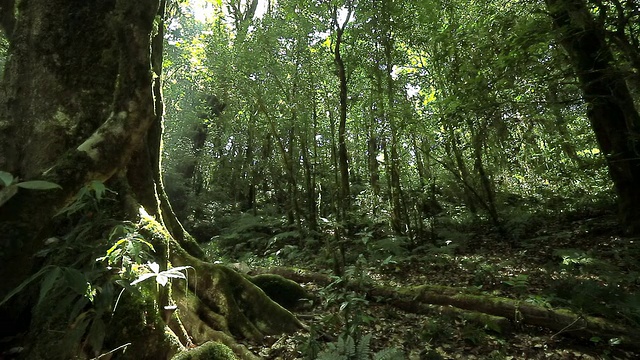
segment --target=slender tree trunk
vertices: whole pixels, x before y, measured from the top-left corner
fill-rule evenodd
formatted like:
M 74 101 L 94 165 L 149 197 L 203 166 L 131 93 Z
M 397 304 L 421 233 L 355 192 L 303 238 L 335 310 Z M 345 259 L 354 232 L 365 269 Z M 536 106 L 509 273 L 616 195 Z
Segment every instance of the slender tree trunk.
M 379 152 L 379 144 L 377 130 L 378 132 L 378 123 L 377 111 L 375 111 L 374 101 L 375 95 L 372 93 L 372 103 L 369 110 L 370 114 L 370 119 L 368 129 L 367 154 L 367 161 L 369 173 L 369 182 L 374 196 L 377 197 L 380 195 L 380 187 L 379 180 L 380 176 L 379 171 L 379 164 L 377 159 Z M 374 206 L 373 210 L 374 214 L 376 210 Z
M 316 231 L 317 229 L 317 220 L 315 182 L 314 166 L 312 163 L 309 145 L 309 138 L 313 138 L 313 134 L 309 134 L 308 128 L 304 135 L 302 133 L 301 148 L 301 154 L 304 172 L 305 182 L 306 213 L 304 218 L 307 220 L 309 229 Z M 315 123 L 315 108 L 313 108 L 314 113 L 313 118 Z M 315 125 L 311 129 L 315 130 Z
M 342 210 L 344 208 L 343 201 L 341 194 L 340 169 L 338 157 L 338 150 L 336 144 L 336 137 L 335 120 L 332 112 L 328 110 L 329 115 L 331 136 L 331 160 L 333 167 L 333 190 L 331 196 L 332 211 L 335 216 L 334 235 L 332 240 L 327 240 L 327 246 L 333 259 L 333 270 L 336 275 L 342 275 L 345 265 L 345 256 L 343 244 L 343 235 L 344 231 L 343 226 L 344 218 L 344 214 Z
M 617 193 L 621 220 L 628 232 L 636 234 L 640 232 L 640 178 L 640 118 L 622 72 L 618 70 L 611 50 L 605 39 L 605 29 L 595 20 L 584 0 L 545 0 L 561 44 L 567 52 L 577 74 L 584 97 L 588 105 L 587 115 L 590 121 L 601 151 L 606 159 L 609 171 Z
M 465 203 L 467 204 L 467 207 L 472 214 L 477 214 L 477 204 L 474 195 L 469 188 L 470 174 L 459 145 L 459 140 L 453 128 L 449 125 L 448 129 L 449 135 L 449 141 L 450 147 L 453 153 L 455 162 L 457 166 L 457 170 L 458 178 L 461 183 L 460 185 L 463 191 Z
M 479 129 L 475 129 L 471 128 L 474 159 L 474 166 L 475 170 L 478 174 L 484 195 L 484 199 L 478 199 L 487 204 L 484 206 L 487 210 L 492 223 L 500 232 L 503 232 L 503 228 L 499 217 L 496 205 L 494 187 L 491 179 L 485 168 L 483 158 L 484 146 L 486 139 L 486 125 L 483 123 L 475 126 Z M 474 124 L 469 124 L 470 128 Z
M 382 76 L 379 63 L 376 59 L 372 71 L 372 100 L 369 130 L 368 151 L 368 164 L 370 175 L 370 182 L 376 201 L 381 201 L 380 169 L 380 165 L 378 161 L 378 154 L 383 150 L 385 141 L 381 139 L 379 133 L 384 127 L 383 121 L 385 114 L 384 94 L 382 82 Z M 386 149 L 384 150 L 385 161 L 384 166 L 386 170 L 387 167 Z M 377 210 L 373 205 L 373 213 L 375 214 Z
M 562 112 L 562 107 L 560 106 L 558 96 L 557 97 L 558 88 L 557 84 L 550 83 L 549 86 L 549 91 L 547 94 L 547 102 L 553 116 L 553 121 L 547 121 L 543 123 L 550 136 L 559 137 L 562 151 L 575 165 L 582 166 L 584 165 L 584 161 L 578 155 L 575 146 L 573 142 L 572 135 L 566 125 L 567 121 Z
M 350 189 L 349 166 L 348 153 L 346 145 L 346 125 L 348 105 L 348 90 L 346 70 L 341 51 L 341 46 L 343 42 L 344 29 L 349 20 L 349 18 L 352 10 L 350 6 L 348 10 L 349 14 L 342 25 L 338 23 L 337 14 L 337 10 L 334 8 L 333 19 L 336 29 L 336 39 L 334 47 L 334 62 L 336 66 L 339 83 L 339 100 L 340 98 L 339 111 L 338 142 L 338 159 L 340 174 L 340 196 L 342 200 L 342 205 L 340 210 L 344 219 L 350 207 Z
M 388 1 L 383 0 L 383 12 L 385 20 L 383 24 L 382 46 L 384 51 L 384 57 L 386 89 L 386 107 L 385 118 L 389 124 L 390 132 L 390 156 L 387 160 L 390 164 L 390 182 L 392 211 L 395 222 L 395 231 L 401 234 L 406 232 L 410 222 L 403 206 L 400 173 L 398 145 L 397 105 L 395 99 L 395 91 L 393 75 L 393 56 L 394 46 L 391 31 L 390 16 L 390 5 Z
M 256 194 L 255 169 L 254 159 L 255 155 L 255 127 L 256 127 L 254 114 L 251 114 L 248 132 L 247 143 L 245 153 L 243 176 L 248 187 L 246 198 L 246 205 L 244 208 L 245 211 L 252 210 L 254 214 L 256 213 L 255 198 Z

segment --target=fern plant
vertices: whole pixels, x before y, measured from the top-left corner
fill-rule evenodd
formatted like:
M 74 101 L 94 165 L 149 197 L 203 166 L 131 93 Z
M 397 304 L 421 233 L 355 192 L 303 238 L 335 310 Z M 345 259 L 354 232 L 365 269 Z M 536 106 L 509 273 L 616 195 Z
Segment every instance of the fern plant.
M 366 334 L 357 340 L 349 335 L 339 337 L 338 341 L 334 343 L 329 343 L 326 350 L 319 353 L 317 359 L 321 360 L 405 360 L 404 354 L 398 348 L 387 348 L 375 353 L 371 350 L 370 343 L 372 338 L 372 334 Z
M 386 360 L 405 359 L 403 352 L 395 348 L 388 348 L 374 353 L 370 346 L 373 334 L 363 334 L 363 327 L 375 319 L 365 313 L 364 309 L 369 301 L 363 296 L 354 291 L 345 289 L 344 284 L 347 279 L 360 284 L 366 284 L 368 280 L 366 259 L 361 254 L 355 264 L 346 268 L 343 277 L 335 277 L 334 281 L 321 291 L 326 299 L 325 306 L 338 306 L 339 311 L 332 316 L 326 319 L 325 325 L 329 325 L 333 322 L 341 323 L 342 327 L 341 334 L 336 342 L 327 344 L 325 349 L 317 354 L 317 359 L 324 360 L 332 359 L 343 360 Z

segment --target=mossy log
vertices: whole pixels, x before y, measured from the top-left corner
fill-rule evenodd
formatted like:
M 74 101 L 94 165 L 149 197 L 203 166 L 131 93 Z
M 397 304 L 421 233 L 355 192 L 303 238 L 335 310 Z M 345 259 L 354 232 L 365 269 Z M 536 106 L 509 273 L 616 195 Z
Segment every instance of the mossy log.
M 596 337 L 604 339 L 619 339 L 619 346 L 635 350 L 640 349 L 640 333 L 633 329 L 607 319 L 585 315 L 578 314 L 566 309 L 552 309 L 525 303 L 518 300 L 478 294 L 470 294 L 463 289 L 443 286 L 427 285 L 404 287 L 385 287 L 371 283 L 364 287 L 355 283 L 346 282 L 346 287 L 359 291 L 364 294 L 371 300 L 381 303 L 385 303 L 409 312 L 420 313 L 424 312 L 424 304 L 451 306 L 462 309 L 505 318 L 516 324 L 523 324 L 543 327 L 557 332 L 558 334 L 586 340 Z M 326 275 L 283 268 L 258 270 L 257 272 L 274 273 L 298 282 L 314 282 L 321 285 L 328 285 L 332 280 Z

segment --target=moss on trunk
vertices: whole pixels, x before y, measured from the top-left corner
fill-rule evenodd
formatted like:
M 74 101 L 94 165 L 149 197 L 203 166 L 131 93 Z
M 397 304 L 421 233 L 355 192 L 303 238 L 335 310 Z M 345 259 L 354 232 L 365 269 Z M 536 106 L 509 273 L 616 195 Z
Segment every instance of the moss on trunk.
M 15 345 L 27 345 L 27 358 L 87 358 L 113 351 L 120 358 L 143 359 L 169 359 L 179 350 L 214 339 L 228 346 L 241 359 L 255 359 L 254 355 L 235 341 L 240 338 L 259 343 L 265 335 L 296 331 L 304 327 L 296 318 L 243 276 L 228 268 L 204 262 L 190 254 L 203 254 L 176 220 L 162 188 L 159 163 L 162 110 L 160 83 L 161 56 L 162 32 L 157 32 L 157 14 L 161 19 L 163 0 L 108 0 L 97 2 L 81 2 L 69 0 L 36 0 L 20 2 L 0 99 L 0 168 L 24 180 L 43 179 L 60 184 L 63 189 L 43 192 L 21 191 L 0 207 L 0 260 L 3 264 L 0 298 L 45 265 L 59 276 L 55 278 L 44 272 L 32 283 L 51 290 L 38 301 L 38 286 L 27 287 L 17 302 L 26 312 L 7 306 L 0 308 L 1 327 L 12 330 L 14 325 L 5 321 L 13 315 L 16 322 L 30 322 L 29 338 Z M 94 180 L 106 183 L 118 193 L 107 204 L 72 217 L 54 219 L 54 215 L 71 202 L 78 191 Z M 186 283 L 175 279 L 171 287 L 163 287 L 150 280 L 150 289 L 139 291 L 130 286 L 132 273 L 140 275 L 146 261 L 158 263 L 161 271 L 170 266 L 192 266 L 195 270 Z M 95 262 L 96 257 L 104 256 L 108 241 L 133 244 L 122 258 L 109 260 L 108 268 Z M 145 242 L 153 243 L 156 252 L 147 258 L 138 255 Z M 61 245 L 46 248 L 44 239 L 55 237 Z M 122 236 L 110 236 L 117 225 L 129 230 Z M 176 304 L 178 309 L 173 313 L 164 307 Z M 142 205 L 150 216 L 137 211 Z

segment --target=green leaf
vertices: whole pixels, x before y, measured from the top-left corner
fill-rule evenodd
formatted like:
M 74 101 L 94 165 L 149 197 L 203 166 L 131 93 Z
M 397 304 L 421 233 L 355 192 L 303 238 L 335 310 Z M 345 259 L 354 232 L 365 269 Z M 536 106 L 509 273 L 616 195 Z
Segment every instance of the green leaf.
M 41 303 L 48 293 L 52 288 L 56 281 L 60 277 L 61 270 L 59 267 L 55 267 L 50 273 L 46 275 L 41 285 L 39 297 L 37 305 L 41 304 Z
M 101 181 L 95 180 L 94 180 L 90 183 L 89 187 L 93 189 L 95 193 L 95 196 L 97 200 L 101 200 L 103 198 L 104 194 L 107 190 L 105 185 Z
M 12 174 L 4 171 L 0 171 L 0 183 L 3 183 L 0 185 L 8 186 L 12 184 L 14 180 L 14 178 Z
M 8 294 L 5 297 L 1 302 L 0 300 L 0 306 L 4 305 L 7 301 L 20 292 L 27 286 L 36 279 L 51 269 L 52 265 L 51 267 L 50 265 L 43 268 L 39 271 L 28 278 L 15 288 Z
M 106 332 L 105 331 L 105 325 L 102 319 L 98 318 L 95 318 L 92 323 L 91 327 L 88 334 L 88 340 L 94 352 L 99 352 L 102 348 Z
M 359 339 L 356 350 L 356 354 L 360 357 L 369 359 L 371 353 L 370 344 L 372 336 L 372 334 L 366 334 Z
M 89 324 L 91 320 L 87 313 L 83 313 L 78 316 L 74 321 L 70 329 L 65 335 L 65 343 L 69 346 L 76 346 L 81 340 L 84 335 Z
M 406 359 L 406 358 L 402 351 L 396 348 L 386 348 L 374 354 L 373 359 L 376 360 L 394 360 L 398 359 L 398 360 L 402 359 L 402 360 Z
M 84 311 L 89 303 L 88 299 L 84 297 L 77 297 L 79 296 L 70 292 L 67 301 L 70 299 L 73 304 L 70 308 L 70 312 L 67 307 L 67 311 L 69 312 L 69 321 L 76 321 L 76 319 L 88 316 L 92 316 L 96 312 L 92 309 Z
M 64 268 L 64 278 L 68 287 L 75 291 L 79 295 L 85 295 L 88 286 L 88 282 L 84 274 L 80 271 L 76 269 L 70 268 Z
M 15 184 L 19 187 L 27 189 L 38 190 L 62 189 L 63 188 L 59 185 L 51 182 L 39 180 L 35 180 L 31 181 L 28 181 L 22 182 Z
M 609 345 L 613 346 L 620 345 L 622 342 L 623 341 L 619 338 L 613 338 L 609 339 Z
M 123 239 L 118 240 L 112 247 L 107 250 L 106 254 L 107 256 L 114 252 L 120 245 L 126 241 L 127 240 L 123 238 Z
M 18 189 L 15 184 L 1 188 L 0 191 L 0 206 L 2 205 L 10 199 L 15 195 L 17 194 Z

